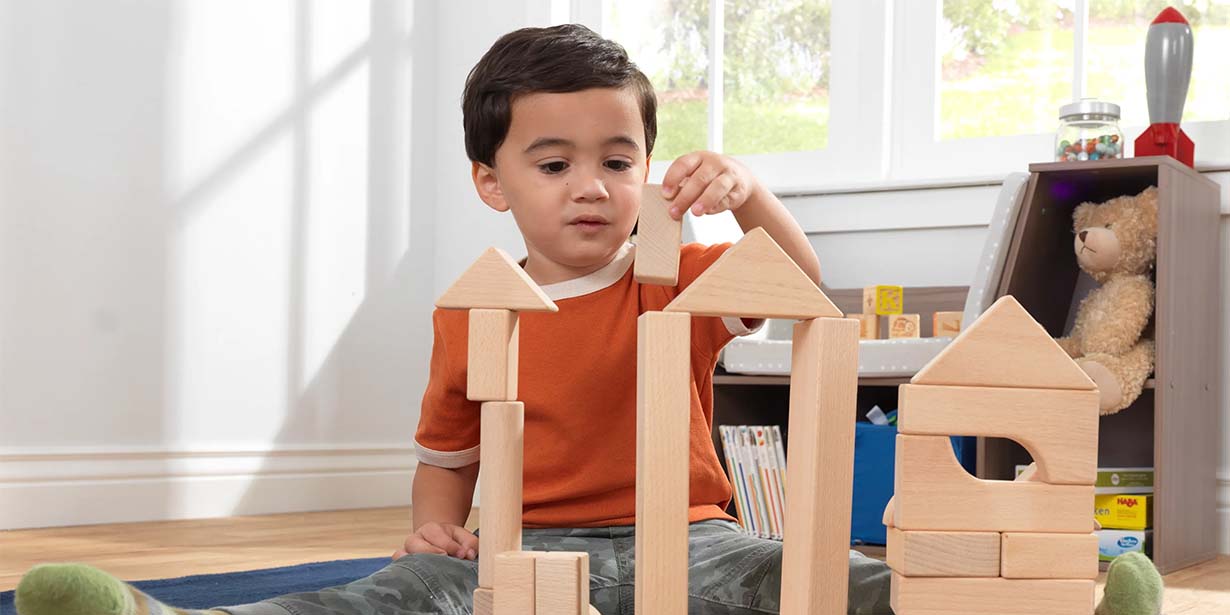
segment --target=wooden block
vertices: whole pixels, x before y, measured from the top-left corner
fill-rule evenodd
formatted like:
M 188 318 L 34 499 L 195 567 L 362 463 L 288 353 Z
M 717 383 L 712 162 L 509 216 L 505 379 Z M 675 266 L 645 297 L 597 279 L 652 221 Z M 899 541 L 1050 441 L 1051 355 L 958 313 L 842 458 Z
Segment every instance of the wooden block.
M 905 531 L 890 527 L 887 533 L 887 563 L 892 570 L 905 576 L 918 577 L 996 577 L 1000 576 L 1001 534 L 997 532 L 961 532 Z
M 474 401 L 510 401 L 517 399 L 519 328 L 518 312 L 500 309 L 469 309 L 467 372 L 467 399 Z
M 1031 481 L 1024 482 L 981 480 L 970 475 L 957 463 L 949 437 L 898 434 L 894 483 L 894 526 L 902 530 L 1089 533 L 1093 485 L 1055 485 Z
M 535 612 L 536 579 L 535 581 L 536 561 L 542 552 L 520 551 L 508 551 L 494 555 L 494 615 L 521 615 Z
M 1001 535 L 1002 548 L 1000 576 L 1005 578 L 1026 579 L 1096 579 L 1099 571 L 1098 556 L 1098 536 L 1094 534 L 1005 533 Z
M 846 317 L 859 322 L 859 340 L 873 340 L 879 338 L 880 320 L 880 316 L 873 314 L 853 314 Z
M 639 615 L 683 615 L 687 612 L 688 586 L 688 535 L 690 404 L 691 317 L 687 314 L 648 312 L 638 318 L 636 511 L 634 611 Z
M 904 290 L 902 286 L 886 285 L 864 287 L 863 310 L 864 314 L 891 315 L 903 313 L 904 297 Z
M 886 505 L 882 518 L 882 524 L 886 526 L 886 528 L 891 528 L 895 527 L 894 522 L 895 515 L 894 508 L 894 498 L 891 496 Z
M 677 296 L 664 310 L 668 312 L 686 312 L 698 315 L 757 318 L 807 319 L 821 317 L 841 318 L 842 314 L 821 290 L 790 258 L 762 228 L 758 227 L 750 231 Z
M 473 597 L 473 615 L 494 615 L 494 591 L 490 588 L 479 587 L 474 590 Z
M 947 346 L 910 381 L 916 384 L 1092 390 L 1097 388 L 1091 380 L 1014 298 L 1007 295 L 998 300 L 980 317 Z
M 1037 464 L 1037 481 L 1054 484 L 1092 485 L 1096 479 L 1099 418 L 1098 391 L 911 385 L 900 385 L 899 390 L 899 407 L 898 431 L 902 434 L 983 436 L 1009 438 L 1025 447 Z
M 524 448 L 524 406 L 522 402 L 510 401 L 492 401 L 481 404 L 480 447 L 480 493 L 482 505 L 479 509 L 481 531 L 479 535 L 479 587 L 494 588 L 494 563 L 496 555 L 504 552 L 521 550 L 523 452 Z
M 1020 474 L 1016 476 L 1015 481 L 1030 481 L 1037 480 L 1038 467 L 1036 462 L 1031 462 Z
M 465 309 L 481 308 L 521 311 L 558 311 L 558 307 L 525 272 L 518 263 L 502 250 L 493 247 L 484 252 L 453 284 L 434 304 L 440 308 Z
M 857 382 L 858 324 L 845 318 L 822 318 L 796 323 L 793 336 L 790 395 L 787 485 L 802 486 L 787 490 L 781 583 L 781 615 L 795 615 L 847 612 L 848 558 L 852 501 L 853 453 Z
M 535 615 L 588 615 L 589 599 L 589 553 L 565 552 L 546 552 L 537 559 L 537 566 L 535 591 L 536 597 L 536 608 Z
M 1091 580 L 1030 580 L 995 578 L 907 577 L 894 572 L 891 579 L 890 605 L 896 615 L 1089 615 L 1093 613 L 1095 582 Z
M 642 198 L 637 227 L 636 253 L 634 263 L 634 277 L 639 283 L 672 286 L 677 286 L 682 230 L 682 219 L 674 220 L 669 213 L 670 202 L 662 196 L 660 184 L 645 184 L 642 188 Z
M 920 338 L 920 318 L 918 314 L 893 314 L 888 317 L 889 327 L 889 339 L 912 338 Z
M 963 312 L 955 311 L 941 311 L 933 313 L 933 337 L 956 337 L 961 331 Z

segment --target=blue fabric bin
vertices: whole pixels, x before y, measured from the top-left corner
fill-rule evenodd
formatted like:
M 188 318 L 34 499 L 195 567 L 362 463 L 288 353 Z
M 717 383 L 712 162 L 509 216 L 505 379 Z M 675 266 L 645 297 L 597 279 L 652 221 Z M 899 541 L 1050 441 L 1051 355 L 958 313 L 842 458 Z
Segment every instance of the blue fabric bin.
M 883 545 L 886 541 L 886 529 L 882 523 L 883 511 L 894 490 L 895 445 L 897 430 L 895 425 L 877 425 L 865 422 L 856 422 L 851 535 L 851 544 L 870 544 Z M 964 468 L 972 474 L 974 470 L 976 456 L 975 437 L 951 437 L 956 456 Z

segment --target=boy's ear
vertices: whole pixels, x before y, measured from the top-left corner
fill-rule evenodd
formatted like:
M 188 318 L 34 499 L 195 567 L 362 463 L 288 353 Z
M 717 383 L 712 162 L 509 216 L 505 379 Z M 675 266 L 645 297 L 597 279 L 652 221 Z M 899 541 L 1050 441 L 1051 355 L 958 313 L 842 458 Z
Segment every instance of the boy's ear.
M 508 211 L 509 207 L 504 197 L 499 180 L 495 173 L 494 169 L 480 162 L 472 161 L 472 179 L 478 194 L 483 202 L 496 211 L 501 212 Z

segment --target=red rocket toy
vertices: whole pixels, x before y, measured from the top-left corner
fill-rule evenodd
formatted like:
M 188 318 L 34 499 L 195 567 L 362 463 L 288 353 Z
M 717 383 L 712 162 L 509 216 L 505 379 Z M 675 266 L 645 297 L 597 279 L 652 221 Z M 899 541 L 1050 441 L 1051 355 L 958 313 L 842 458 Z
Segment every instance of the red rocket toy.
M 1135 141 L 1135 156 L 1168 155 L 1190 166 L 1194 166 L 1194 144 L 1179 126 L 1192 72 L 1193 40 L 1190 25 L 1179 11 L 1171 7 L 1162 10 L 1148 28 L 1145 55 L 1145 76 L 1150 125 Z

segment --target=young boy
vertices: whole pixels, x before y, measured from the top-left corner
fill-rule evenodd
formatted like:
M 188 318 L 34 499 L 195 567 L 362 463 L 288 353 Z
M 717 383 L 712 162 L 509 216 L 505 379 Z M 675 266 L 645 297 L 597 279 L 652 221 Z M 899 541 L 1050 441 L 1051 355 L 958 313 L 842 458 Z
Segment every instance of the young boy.
M 633 613 L 635 468 L 636 318 L 642 312 L 661 309 L 730 246 L 683 246 L 678 287 L 642 286 L 632 278 L 632 231 L 656 133 L 655 100 L 651 85 L 619 46 L 578 25 L 515 31 L 498 40 L 470 73 L 463 100 L 466 147 L 478 196 L 495 211 L 511 212 L 527 244 L 525 270 L 559 306 L 559 312 L 521 314 L 519 390 L 525 409 L 523 540 L 524 549 L 589 552 L 591 601 L 604 615 Z M 382 571 L 344 586 L 213 611 L 237 615 L 414 614 L 467 614 L 477 582 L 478 537 L 464 529 L 479 468 L 479 403 L 465 399 L 467 316 L 464 311 L 437 310 L 431 371 L 416 439 L 419 461 L 413 488 L 413 532 Z M 740 319 L 693 318 L 689 516 L 689 613 L 778 613 L 781 573 L 781 543 L 742 534 L 724 511 L 732 493 L 712 446 L 712 374 L 718 352 L 733 336 L 749 332 L 759 324 Z M 819 282 L 819 263 L 805 236 L 779 201 L 736 161 L 707 151 L 679 157 L 668 170 L 663 183 L 675 217 L 732 210 L 743 230 L 762 226 L 813 280 Z M 24 578 L 16 599 L 20 615 L 45 615 L 158 613 L 156 601 L 92 567 L 66 565 L 37 567 Z M 850 551 L 849 613 L 889 613 L 889 571 L 883 563 Z M 68 584 L 84 589 L 76 593 L 55 590 Z

